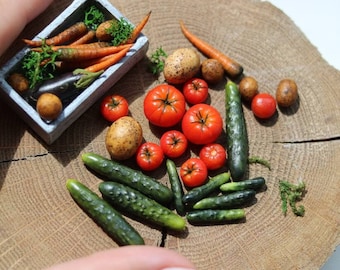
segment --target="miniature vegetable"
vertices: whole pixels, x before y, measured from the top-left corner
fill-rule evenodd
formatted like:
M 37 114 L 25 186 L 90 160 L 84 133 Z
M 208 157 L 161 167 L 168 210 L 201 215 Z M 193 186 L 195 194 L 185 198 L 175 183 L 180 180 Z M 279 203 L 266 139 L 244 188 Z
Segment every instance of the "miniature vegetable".
M 175 84 L 180 84 L 185 82 L 189 79 L 193 77 L 199 72 L 200 68 L 200 57 L 198 53 L 194 49 L 190 48 L 181 48 L 176 50 L 165 59 L 165 62 L 163 72 L 165 79 L 168 83 Z
M 181 20 L 180 25 L 181 29 L 185 37 L 200 51 L 208 57 L 211 58 L 218 60 L 222 65 L 227 73 L 232 77 L 236 77 L 242 74 L 243 72 L 243 67 L 238 63 L 221 52 L 206 42 L 200 39 L 192 33 L 187 29 L 182 21 Z
M 52 121 L 56 119 L 60 114 L 61 113 L 63 108 L 62 103 L 59 97 L 53 94 L 49 93 L 44 93 L 38 98 L 37 102 L 36 109 L 41 118 L 47 121 Z
M 207 59 L 202 62 L 201 67 L 201 73 L 204 80 L 211 84 L 215 84 L 223 80 L 224 76 L 224 69 L 222 65 L 218 60 L 214 59 L 210 58 L 212 59 Z
M 138 148 L 141 144 L 143 139 L 143 134 L 141 125 L 133 118 L 129 116 L 123 116 L 111 124 L 107 132 L 105 140 L 106 147 L 110 155 L 113 159 L 120 160 L 125 160 L 133 156 L 136 152 Z
M 278 105 L 282 107 L 288 107 L 294 104 L 298 98 L 298 89 L 297 85 L 294 80 L 288 79 L 283 79 L 285 80 L 281 80 L 277 88 L 276 93 L 276 100 Z

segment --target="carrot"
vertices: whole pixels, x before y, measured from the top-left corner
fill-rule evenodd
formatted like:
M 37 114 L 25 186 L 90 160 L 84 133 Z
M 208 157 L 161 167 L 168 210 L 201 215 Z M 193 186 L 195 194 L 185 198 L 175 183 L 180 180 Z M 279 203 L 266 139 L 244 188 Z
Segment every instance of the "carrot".
M 23 39 L 24 42 L 28 45 L 33 47 L 37 47 L 43 45 L 43 44 L 50 45 L 58 45 L 67 43 L 72 41 L 80 36 L 84 35 L 88 30 L 84 22 L 78 22 L 58 34 L 57 35 L 50 38 L 39 40 L 35 40 Z
M 195 35 L 192 33 L 187 29 L 182 21 L 180 21 L 180 26 L 183 33 L 186 38 L 200 51 L 208 57 L 211 58 L 218 60 L 222 65 L 226 72 L 228 74 L 232 77 L 236 77 L 243 73 L 243 67 L 238 63 L 234 60 L 230 58 L 206 42 L 200 39 Z
M 60 45 L 50 46 L 50 48 L 51 50 L 56 51 L 60 49 L 66 49 L 70 48 L 75 49 L 96 49 L 106 47 L 108 47 L 112 45 L 108 42 L 91 42 L 93 43 L 79 44 Z M 34 47 L 36 48 L 31 48 L 32 51 L 40 52 L 44 51 L 42 47 Z
M 61 48 L 57 50 L 58 54 L 57 58 L 59 59 L 57 60 L 68 61 L 78 61 L 97 58 L 116 53 L 122 50 L 128 48 L 129 50 L 132 46 L 132 44 L 125 44 L 127 45 L 112 46 L 93 49 L 79 48 Z
M 106 60 L 111 57 L 112 57 L 112 55 L 108 55 L 102 57 L 84 60 L 78 61 L 56 61 L 55 64 L 56 68 L 60 71 L 70 71 L 79 68 L 85 68 L 89 66 L 93 65 Z
M 115 64 L 123 58 L 127 53 L 130 49 L 130 47 L 126 47 L 126 48 L 116 53 L 112 54 L 112 56 L 108 57 L 104 60 L 97 63 L 89 66 L 85 68 L 86 71 L 93 72 L 98 72 L 102 70 L 104 70 Z
M 139 35 L 140 34 L 147 23 L 151 15 L 151 11 L 149 11 L 144 17 L 136 26 L 133 30 L 130 36 L 126 42 L 124 43 L 129 44 L 130 44 L 135 42 Z
M 87 44 L 91 42 L 95 37 L 95 31 L 93 30 L 89 30 L 89 31 L 76 40 L 69 45 L 74 45 Z

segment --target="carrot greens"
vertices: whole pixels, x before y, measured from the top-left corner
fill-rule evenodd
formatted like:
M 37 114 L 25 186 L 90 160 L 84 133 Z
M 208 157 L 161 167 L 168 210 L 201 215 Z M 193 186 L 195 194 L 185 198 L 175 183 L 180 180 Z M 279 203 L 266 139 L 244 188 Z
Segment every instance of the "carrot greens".
M 85 15 L 84 22 L 88 29 L 92 30 L 96 30 L 99 25 L 103 22 L 104 22 L 105 18 L 104 14 L 95 6 L 93 4 L 85 13 Z
M 132 24 L 129 23 L 126 19 L 122 18 L 118 20 L 113 20 L 111 26 L 107 29 L 107 33 L 112 36 L 112 44 L 113 46 L 117 46 L 124 43 L 128 40 L 132 33 L 134 28 Z
M 279 183 L 280 195 L 282 203 L 282 212 L 286 215 L 288 209 L 288 203 L 291 208 L 293 212 L 296 216 L 304 216 L 305 210 L 304 206 L 302 205 L 301 205 L 297 207 L 296 202 L 301 201 L 306 191 L 306 187 L 304 182 L 301 182 L 297 184 L 293 184 L 287 181 L 281 181 Z

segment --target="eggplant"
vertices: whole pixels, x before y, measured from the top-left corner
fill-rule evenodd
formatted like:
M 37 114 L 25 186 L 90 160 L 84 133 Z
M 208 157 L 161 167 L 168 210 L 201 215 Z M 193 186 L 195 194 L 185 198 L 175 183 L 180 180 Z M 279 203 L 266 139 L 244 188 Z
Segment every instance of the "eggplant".
M 65 73 L 51 79 L 45 81 L 39 85 L 28 91 L 27 99 L 31 104 L 36 102 L 40 95 L 44 93 L 52 93 L 56 95 L 61 99 L 63 103 L 69 103 L 70 99 L 74 99 L 80 92 L 91 84 L 94 80 L 98 78 L 103 71 L 97 72 L 89 72 L 82 69 L 77 69 L 74 71 Z

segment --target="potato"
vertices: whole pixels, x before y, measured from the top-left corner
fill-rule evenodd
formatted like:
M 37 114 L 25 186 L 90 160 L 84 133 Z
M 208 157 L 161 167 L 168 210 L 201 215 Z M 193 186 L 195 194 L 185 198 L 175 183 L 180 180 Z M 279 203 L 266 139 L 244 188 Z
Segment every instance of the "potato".
M 243 77 L 239 84 L 239 90 L 242 98 L 246 101 L 250 102 L 253 98 L 255 95 L 259 93 L 258 88 L 258 84 L 256 79 L 250 76 L 247 76 Z
M 109 34 L 107 30 L 111 27 L 114 21 L 112 20 L 108 20 L 103 22 L 97 27 L 96 32 L 96 38 L 101 41 L 108 41 L 112 40 L 112 38 L 111 34 Z
M 165 59 L 165 62 L 163 72 L 165 79 L 168 83 L 175 84 L 180 84 L 195 76 L 199 72 L 200 68 L 200 57 L 198 53 L 194 49 L 190 48 L 181 48 L 176 50 Z
M 8 83 L 12 86 L 14 90 L 16 90 L 19 94 L 24 92 L 28 90 L 29 88 L 29 82 L 27 78 L 22 74 L 18 73 L 12 73 L 8 78 Z
M 121 160 L 125 160 L 133 156 L 136 152 L 138 148 L 141 144 L 143 139 L 143 133 L 142 128 L 138 121 L 133 118 L 129 116 L 123 116 L 111 124 L 106 135 L 105 141 L 106 147 L 112 159 Z
M 62 103 L 59 97 L 51 93 L 45 93 L 40 95 L 37 101 L 36 108 L 37 111 L 41 118 L 47 121 L 52 121 L 54 120 L 61 114 L 63 107 Z
M 223 79 L 224 75 L 224 69 L 222 65 L 218 60 L 214 59 L 207 59 L 203 61 L 201 65 L 201 72 L 203 79 L 207 81 L 208 83 L 215 84 L 219 82 Z
M 298 89 L 296 84 L 294 80 L 288 79 L 284 79 L 282 80 L 281 80 L 277 88 L 276 92 L 276 96 L 277 104 L 282 107 L 288 107 L 294 104 L 296 101 L 298 97 Z

